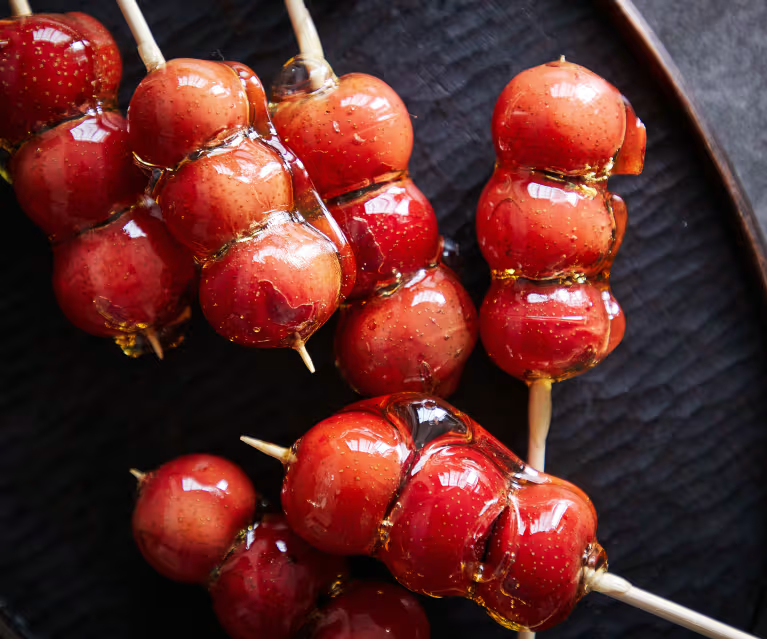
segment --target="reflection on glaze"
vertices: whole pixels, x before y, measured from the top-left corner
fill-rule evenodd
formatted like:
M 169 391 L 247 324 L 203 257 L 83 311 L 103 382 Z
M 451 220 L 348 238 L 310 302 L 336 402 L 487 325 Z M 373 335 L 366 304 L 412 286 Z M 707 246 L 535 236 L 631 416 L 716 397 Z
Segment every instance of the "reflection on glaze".
M 564 619 L 583 593 L 581 578 L 584 563 L 600 568 L 607 560 L 595 540 L 596 516 L 588 497 L 571 484 L 530 469 L 476 423 L 444 401 L 415 393 L 401 393 L 357 403 L 312 428 L 293 448 L 294 460 L 287 463 L 282 499 L 288 521 L 300 536 L 324 551 L 343 554 L 372 554 L 383 560 L 403 586 L 434 596 L 456 595 L 471 598 L 485 606 L 497 621 L 510 628 L 543 630 Z M 361 438 L 384 442 L 380 454 L 343 445 Z

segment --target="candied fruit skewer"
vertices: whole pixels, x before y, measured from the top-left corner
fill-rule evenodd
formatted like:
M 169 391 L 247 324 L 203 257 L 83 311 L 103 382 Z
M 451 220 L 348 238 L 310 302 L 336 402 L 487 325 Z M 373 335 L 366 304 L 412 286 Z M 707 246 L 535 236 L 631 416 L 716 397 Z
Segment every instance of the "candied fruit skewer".
M 546 440 L 551 420 L 551 384 L 591 369 L 609 354 L 622 339 L 626 321 L 609 288 L 610 269 L 625 232 L 627 211 L 622 199 L 606 190 L 606 180 L 614 173 L 637 174 L 642 170 L 647 132 L 626 99 L 611 84 L 584 68 L 562 59 L 524 71 L 511 80 L 497 99 L 491 127 L 498 161 L 491 179 L 485 187 L 477 208 L 477 234 L 480 248 L 491 269 L 493 280 L 480 312 L 480 334 L 488 354 L 503 370 L 529 384 L 529 463 L 540 470 L 544 469 Z
M 371 396 L 402 390 L 417 390 L 446 396 L 455 391 L 467 359 L 477 340 L 476 310 L 456 275 L 440 262 L 441 241 L 434 209 L 406 173 L 413 145 L 413 129 L 407 109 L 394 90 L 378 78 L 357 72 L 337 78 L 325 59 L 317 30 L 302 0 L 285 1 L 302 52 L 286 64 L 272 91 L 272 115 L 279 133 L 303 161 L 333 216 L 349 237 L 357 260 L 357 281 L 347 303 L 343 305 L 335 339 L 336 362 L 344 378 L 359 394 Z
M 304 344 L 330 316 L 353 287 L 356 268 L 351 246 L 315 191 L 301 161 L 282 143 L 269 117 L 265 92 L 254 71 L 239 63 L 183 59 L 165 61 L 135 1 L 119 0 L 118 4 L 130 26 L 148 72 L 133 96 L 128 113 L 132 149 L 138 163 L 162 171 L 154 192 L 172 235 L 191 251 L 202 266 L 199 298 L 204 315 L 219 334 L 240 345 L 259 348 L 289 347 L 297 351 L 311 372 L 315 370 Z
M 132 520 L 134 537 L 140 551 L 150 565 L 169 579 L 207 586 L 219 622 L 233 639 L 260 637 L 287 639 L 299 632 L 308 639 L 359 639 L 369 632 L 394 639 L 429 639 L 429 627 L 425 614 L 416 600 L 401 588 L 385 583 L 359 582 L 345 586 L 346 569 L 344 559 L 318 552 L 289 530 L 283 515 L 262 514 L 262 503 L 250 480 L 239 467 L 225 459 L 213 455 L 193 454 L 175 459 L 148 473 L 130 469 L 138 481 L 138 494 Z M 319 597 L 330 594 L 333 600 L 319 607 Z
M 131 357 L 152 350 L 162 360 L 165 347 L 177 345 L 183 338 L 183 328 L 189 317 L 189 300 L 196 275 L 192 258 L 173 240 L 160 220 L 153 202 L 144 195 L 147 180 L 131 159 L 126 121 L 116 110 L 116 92 L 122 69 L 120 54 L 110 34 L 98 21 L 84 14 L 33 14 L 27 3 L 11 4 L 14 17 L 0 21 L 0 39 L 6 43 L 0 52 L 0 81 L 6 88 L 6 99 L 0 105 L 0 145 L 8 155 L 2 173 L 12 183 L 21 209 L 51 240 L 54 255 L 53 288 L 61 310 L 75 326 L 93 335 L 112 338 Z M 18 68 L 29 65 L 38 68 L 38 82 L 30 84 Z M 41 41 L 36 35 L 41 29 L 56 36 Z M 64 88 L 57 77 L 63 73 L 73 78 Z
M 242 441 L 280 460 L 286 468 L 281 501 L 288 522 L 296 533 L 322 551 L 345 555 L 366 554 L 382 560 L 402 585 L 414 591 L 434 596 L 463 596 L 482 604 L 499 624 L 520 631 L 541 631 L 563 622 L 579 599 L 591 590 L 598 591 L 668 619 L 701 634 L 720 639 L 746 639 L 747 634 L 632 587 L 627 581 L 607 573 L 607 556 L 596 540 L 597 515 L 587 495 L 570 483 L 538 471 L 522 461 L 474 421 L 443 400 L 416 393 L 401 393 L 358 402 L 314 426 L 288 450 L 245 436 Z

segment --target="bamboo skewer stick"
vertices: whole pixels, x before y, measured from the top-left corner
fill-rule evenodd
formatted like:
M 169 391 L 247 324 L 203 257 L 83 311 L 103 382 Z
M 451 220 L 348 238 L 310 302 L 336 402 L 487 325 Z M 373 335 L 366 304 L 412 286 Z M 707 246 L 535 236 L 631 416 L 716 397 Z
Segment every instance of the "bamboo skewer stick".
M 149 73 L 165 63 L 165 59 L 142 13 L 135 0 L 117 0 L 119 6 L 137 44 L 139 54 Z
M 27 0 L 9 0 L 10 8 L 12 16 L 29 16 L 34 14 Z
M 625 579 L 603 571 L 595 571 L 589 568 L 584 576 L 587 589 L 601 593 L 682 626 L 694 632 L 713 639 L 755 639 L 755 636 L 739 630 L 656 595 L 635 587 Z

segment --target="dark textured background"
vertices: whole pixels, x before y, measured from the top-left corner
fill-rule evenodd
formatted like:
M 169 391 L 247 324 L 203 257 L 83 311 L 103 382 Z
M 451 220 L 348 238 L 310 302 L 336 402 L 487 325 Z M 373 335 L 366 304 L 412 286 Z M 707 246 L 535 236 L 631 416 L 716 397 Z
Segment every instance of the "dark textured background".
M 473 238 L 473 209 L 494 162 L 488 123 L 497 94 L 515 73 L 563 54 L 601 74 L 625 92 L 649 128 L 645 174 L 610 182 L 629 202 L 630 228 L 613 273 L 614 291 L 629 319 L 623 346 L 594 371 L 556 386 L 547 468 L 580 485 L 592 496 L 600 516 L 600 536 L 615 572 L 644 587 L 740 627 L 767 636 L 767 620 L 759 612 L 767 581 L 767 367 L 758 296 L 719 194 L 679 116 L 596 7 L 585 1 L 492 2 L 391 0 L 315 1 L 311 6 L 329 59 L 339 73 L 363 71 L 383 77 L 401 94 L 414 118 L 416 145 L 411 166 L 414 178 L 436 207 L 443 231 L 461 243 L 465 282 L 478 303 L 490 280 Z M 19 211 L 10 188 L 0 184 L 0 206 L 4 216 L 4 249 L 0 254 L 4 286 L 0 302 L 0 558 L 0 594 L 40 639 L 222 637 L 203 591 L 165 581 L 144 564 L 131 540 L 129 522 L 134 486 L 128 467 L 150 468 L 182 453 L 205 450 L 240 461 L 267 496 L 278 496 L 280 468 L 237 442 L 243 431 L 286 445 L 312 424 L 354 399 L 332 367 L 332 324 L 309 343 L 319 372 L 311 377 L 291 352 L 247 351 L 216 336 L 197 312 L 187 344 L 164 361 L 128 361 L 109 343 L 76 331 L 60 315 L 50 288 L 51 260 L 46 240 Z M 296 50 L 287 18 L 278 0 L 168 1 L 145 3 L 147 16 L 167 57 L 223 55 L 249 64 L 268 81 Z M 524 453 L 526 389 L 502 373 L 477 348 L 453 402 L 517 450 Z M 585 599 L 566 623 L 544 635 L 553 638 L 691 637 L 687 632 L 594 593 Z M 512 637 L 469 601 L 427 600 L 434 639 Z M 38 0 L 39 11 L 87 10 L 114 31 L 126 59 L 123 106 L 143 74 L 126 28 L 112 3 Z M 366 560 L 356 565 L 363 574 L 379 570 Z

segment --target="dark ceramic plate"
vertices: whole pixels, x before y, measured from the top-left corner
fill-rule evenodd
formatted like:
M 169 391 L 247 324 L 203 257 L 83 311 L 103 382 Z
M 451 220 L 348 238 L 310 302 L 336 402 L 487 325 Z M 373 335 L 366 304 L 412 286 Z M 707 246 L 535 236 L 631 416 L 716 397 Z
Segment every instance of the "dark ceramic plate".
M 578 484 L 592 496 L 600 516 L 600 540 L 608 552 L 612 569 L 634 583 L 746 630 L 757 629 L 767 555 L 767 366 L 759 314 L 761 294 L 719 191 L 681 115 L 595 4 L 549 0 L 530 2 L 318 0 L 311 5 L 329 59 L 338 73 L 364 71 L 382 77 L 400 93 L 414 117 L 416 141 L 411 174 L 436 207 L 443 232 L 461 245 L 464 282 L 479 303 L 490 279 L 474 240 L 473 209 L 495 162 L 488 125 L 496 96 L 515 73 L 563 55 L 606 77 L 629 97 L 648 128 L 647 163 L 642 177 L 615 179 L 611 186 L 629 202 L 629 232 L 613 272 L 614 290 L 629 320 L 624 344 L 594 371 L 556 386 L 547 469 Z M 80 639 L 222 637 L 204 591 L 167 582 L 143 562 L 129 534 L 134 483 L 129 466 L 148 469 L 184 452 L 205 451 L 227 455 L 243 465 L 267 497 L 277 499 L 280 466 L 238 443 L 238 435 L 247 432 L 283 444 L 355 398 L 332 366 L 332 322 L 308 344 L 319 370 L 311 377 L 293 353 L 249 351 L 218 338 L 197 311 L 187 343 L 164 361 L 125 359 L 111 343 L 87 336 L 69 325 L 57 308 L 50 286 L 51 257 L 45 237 L 20 213 L 9 186 L 0 186 L 4 225 L 0 319 L 0 593 L 12 611 L 27 620 L 32 636 Z M 248 63 L 268 82 L 297 48 L 279 0 L 166 1 L 144 4 L 148 19 L 167 58 L 223 56 Z M 520 453 L 525 453 L 526 388 L 494 367 L 478 347 L 452 401 Z M 566 623 L 545 634 L 551 637 L 690 637 L 688 632 L 594 593 L 584 600 Z M 435 639 L 512 637 L 468 600 L 425 600 Z M 115 33 L 126 60 L 123 107 L 143 72 L 116 6 L 98 1 L 38 0 L 36 11 L 84 10 L 98 17 Z M 373 561 L 356 564 L 360 574 L 383 574 Z

